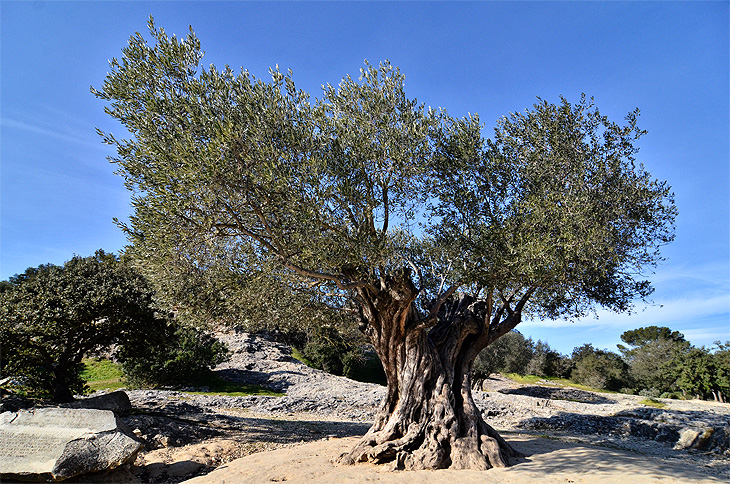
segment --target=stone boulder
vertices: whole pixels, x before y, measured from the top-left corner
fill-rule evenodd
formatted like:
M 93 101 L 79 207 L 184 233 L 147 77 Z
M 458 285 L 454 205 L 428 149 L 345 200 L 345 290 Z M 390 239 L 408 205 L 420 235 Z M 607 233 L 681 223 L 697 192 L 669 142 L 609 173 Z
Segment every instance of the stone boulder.
M 141 443 L 129 435 L 129 431 L 110 410 L 55 408 L 39 408 L 0 414 L 0 480 L 44 481 L 51 480 L 57 481 L 84 474 L 112 469 L 132 460 L 142 447 Z
M 118 415 L 128 415 L 132 407 L 128 395 L 123 391 L 119 390 L 109 393 L 80 399 L 70 403 L 61 405 L 65 408 L 81 408 L 86 409 L 109 410 Z

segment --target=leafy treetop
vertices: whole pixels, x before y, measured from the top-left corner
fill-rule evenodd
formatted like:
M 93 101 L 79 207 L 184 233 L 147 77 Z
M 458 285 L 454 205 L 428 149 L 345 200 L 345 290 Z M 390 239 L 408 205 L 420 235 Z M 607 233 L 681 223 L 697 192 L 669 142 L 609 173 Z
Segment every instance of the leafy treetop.
M 357 80 L 346 76 L 338 86 L 325 85 L 321 98 L 314 100 L 295 86 L 291 73 L 273 69 L 268 83 L 247 72 L 203 66 L 201 44 L 192 31 L 183 38 L 168 35 L 150 20 L 151 46 L 141 33 L 131 37 L 121 60 L 113 59 L 105 83 L 93 93 L 108 104 L 105 110 L 130 132 L 128 140 L 102 133 L 106 142 L 116 146 L 119 154 L 112 159 L 133 194 L 134 215 L 124 227 L 133 244 L 130 250 L 170 304 L 191 300 L 206 308 L 268 306 L 270 319 L 285 314 L 290 318 L 311 319 L 311 310 L 332 307 L 349 311 L 364 304 L 363 291 L 376 291 L 389 276 L 412 276 L 419 294 L 416 306 L 425 322 L 434 318 L 442 302 L 457 291 L 470 291 L 512 312 L 526 310 L 548 317 L 583 315 L 596 304 L 618 311 L 628 310 L 634 297 L 648 297 L 652 288 L 640 274 L 660 261 L 659 247 L 672 240 L 675 211 L 671 189 L 635 164 L 638 110 L 628 114 L 625 126 L 610 121 L 584 96 L 575 105 L 562 98 L 557 106 L 540 99 L 531 110 L 500 119 L 492 140 L 484 140 L 477 116 L 457 120 L 405 96 L 403 73 L 388 63 L 366 64 Z

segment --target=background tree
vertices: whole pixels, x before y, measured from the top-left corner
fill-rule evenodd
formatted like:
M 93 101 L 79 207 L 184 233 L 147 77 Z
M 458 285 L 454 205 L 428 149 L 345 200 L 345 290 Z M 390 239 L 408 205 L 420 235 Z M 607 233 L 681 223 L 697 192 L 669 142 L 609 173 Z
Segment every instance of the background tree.
M 629 373 L 629 367 L 618 354 L 594 348 L 591 344 L 585 344 L 574 349 L 572 353 L 572 360 L 574 367 L 571 373 L 572 380 L 595 388 L 616 391 L 630 386 Z
M 714 379 L 716 372 L 713 359 L 709 352 L 706 348 L 698 348 L 692 347 L 687 350 L 682 359 L 677 361 L 678 366 L 677 377 L 675 384 L 685 395 L 702 399 L 706 399 L 713 394 L 716 389 Z
M 229 354 L 226 346 L 215 338 L 212 334 L 202 329 L 179 324 L 174 321 L 156 319 L 154 328 L 148 328 L 143 332 L 134 333 L 125 339 L 115 355 L 116 359 L 120 362 L 126 380 L 134 386 L 153 387 L 164 385 L 177 385 L 203 382 L 214 366 L 227 360 Z
M 566 371 L 562 362 L 562 356 L 556 351 L 551 348 L 548 343 L 539 340 L 534 344 L 533 353 L 526 367 L 526 373 L 533 375 L 546 377 L 551 376 L 569 376 L 569 369 Z
M 678 377 L 675 384 L 685 395 L 703 399 L 712 399 L 724 403 L 729 398 L 730 382 L 730 342 L 723 343 L 715 342 L 716 348 L 712 351 L 704 347 L 698 348 L 692 347 L 676 363 L 678 367 Z
M 496 372 L 526 374 L 528 364 L 533 356 L 534 344 L 530 338 L 526 339 L 518 330 L 511 330 L 479 353 L 473 364 L 472 372 L 473 386 L 479 388 L 484 380 L 491 374 Z
M 518 325 L 524 313 L 551 317 L 578 316 L 599 305 L 618 311 L 628 310 L 634 297 L 646 297 L 652 290 L 637 274 L 659 261 L 658 247 L 672 239 L 673 201 L 668 187 L 634 164 L 637 112 L 629 114 L 625 127 L 608 121 L 584 98 L 575 106 L 564 100 L 557 106 L 540 100 L 532 110 L 500 120 L 494 141 L 484 142 L 478 118 L 455 120 L 405 96 L 403 75 L 388 63 L 365 66 L 358 81 L 346 76 L 338 87 L 326 86 L 320 99 L 313 102 L 295 87 L 291 74 L 272 69 L 270 82 L 254 79 L 248 72 L 202 67 L 200 43 L 192 32 L 184 38 L 170 37 L 150 23 L 152 46 L 139 33 L 131 38 L 121 60 L 114 59 L 102 88 L 93 92 L 108 103 L 107 111 L 131 133 L 129 140 L 104 134 L 105 141 L 118 147 L 115 162 L 133 194 L 134 213 L 126 229 L 139 265 L 153 278 L 168 265 L 231 273 L 226 281 L 262 280 L 261 291 L 280 284 L 299 299 L 296 307 L 331 307 L 356 322 L 374 346 L 386 373 L 389 391 L 372 428 L 343 461 L 393 462 L 397 468 L 485 468 L 506 465 L 515 452 L 482 418 L 471 396 L 470 370 L 478 352 Z M 156 278 L 162 292 L 175 293 L 183 289 L 177 282 Z
M 144 328 L 156 319 L 152 308 L 152 291 L 142 276 L 113 255 L 98 251 L 93 257 L 75 257 L 62 266 L 41 265 L 9 279 L 10 287 L 0 294 L 0 326 L 3 361 L 2 374 L 23 377 L 31 395 L 44 397 L 49 396 L 56 402 L 68 402 L 73 400 L 73 394 L 82 392 L 84 383 L 80 376 L 84 357 L 124 340 L 136 332 L 144 332 Z
M 680 371 L 680 364 L 686 357 L 691 345 L 680 332 L 672 331 L 666 327 L 648 326 L 624 332 L 620 339 L 630 346 L 618 345 L 619 349 L 630 368 L 630 374 L 637 388 L 653 396 L 659 396 L 663 393 L 676 390 L 676 384 Z
M 85 389 L 81 375 L 84 358 L 115 347 L 127 379 L 133 384 L 151 385 L 183 383 L 208 371 L 228 354 L 226 348 L 209 333 L 201 329 L 186 327 L 156 312 L 152 289 L 144 277 L 124 260 L 100 250 L 90 257 L 75 257 L 62 266 L 42 265 L 10 278 L 0 292 L 0 374 L 21 378 L 22 388 L 34 397 L 50 398 L 57 402 L 68 402 Z
M 730 401 L 730 340 L 723 343 L 715 340 L 714 344 L 716 347 L 712 353 L 716 371 L 714 380 L 716 389 L 713 393 L 715 400 L 725 403 Z

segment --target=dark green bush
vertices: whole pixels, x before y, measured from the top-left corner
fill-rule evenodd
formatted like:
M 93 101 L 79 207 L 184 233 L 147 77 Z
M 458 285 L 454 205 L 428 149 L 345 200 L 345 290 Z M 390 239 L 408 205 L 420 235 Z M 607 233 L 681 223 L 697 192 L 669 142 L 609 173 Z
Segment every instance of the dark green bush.
M 653 388 L 649 388 L 651 389 L 641 389 L 638 393 L 639 396 L 647 397 L 652 398 L 659 398 L 660 393 L 658 389 Z
M 125 342 L 131 336 L 145 333 L 157 325 L 155 311 L 151 308 L 152 290 L 142 276 L 129 264 L 115 255 L 97 251 L 92 257 L 73 257 L 62 266 L 46 264 L 14 276 L 0 284 L 0 375 L 13 377 L 19 391 L 36 398 L 50 398 L 59 403 L 72 401 L 74 395 L 82 392 L 84 384 L 81 374 L 83 358 Z
M 585 344 L 574 349 L 572 355 L 573 369 L 571 375 L 573 381 L 596 388 L 615 391 L 629 386 L 630 382 L 628 366 L 618 354 L 594 348 L 591 344 Z
M 385 384 L 386 380 L 382 365 L 375 352 L 366 345 L 357 335 L 343 333 L 332 326 L 318 328 L 308 335 L 301 352 L 306 359 L 310 362 L 312 366 L 338 376 L 345 376 L 354 380 L 381 384 Z
M 374 350 L 370 349 L 361 349 L 358 351 L 352 351 L 344 356 L 344 375 L 349 378 L 358 381 L 383 385 L 387 384 L 386 376 L 381 362 Z
M 533 355 L 534 345 L 531 339 L 525 339 L 523 335 L 517 331 L 513 330 L 505 334 L 479 353 L 473 364 L 472 372 L 473 382 L 478 383 L 489 377 L 490 374 L 496 372 L 525 374 L 528 365 Z
M 340 376 L 344 376 L 344 369 L 345 365 L 342 359 L 352 359 L 355 355 L 345 358 L 345 354 L 352 353 L 355 348 L 344 338 L 342 334 L 332 327 L 324 327 L 311 334 L 302 350 L 303 355 L 317 368 L 321 369 L 329 373 Z
M 126 379 L 134 386 L 158 386 L 197 383 L 205 378 L 213 367 L 227 359 L 229 354 L 226 346 L 215 338 L 212 334 L 198 328 L 179 324 L 173 321 L 160 326 L 157 331 L 144 335 L 121 346 L 116 356 L 121 363 Z

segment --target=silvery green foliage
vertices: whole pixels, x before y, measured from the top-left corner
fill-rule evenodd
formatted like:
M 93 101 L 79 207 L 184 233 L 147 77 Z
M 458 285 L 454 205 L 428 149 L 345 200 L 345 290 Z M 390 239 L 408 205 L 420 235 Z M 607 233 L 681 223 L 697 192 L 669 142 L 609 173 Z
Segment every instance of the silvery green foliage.
M 420 293 L 414 307 L 424 313 L 456 291 L 472 292 L 496 305 L 515 305 L 540 317 L 580 316 L 598 305 L 618 311 L 629 310 L 635 297 L 646 298 L 652 289 L 642 275 L 660 260 L 659 248 L 673 239 L 674 203 L 668 185 L 655 180 L 635 161 L 638 111 L 630 112 L 623 126 L 608 120 L 584 96 L 578 103 L 538 101 L 533 108 L 500 119 L 493 138 L 485 141 L 477 116 L 457 120 L 405 96 L 405 76 L 387 62 L 365 65 L 358 80 L 346 76 L 338 86 L 324 86 L 319 100 L 295 87 L 292 73 L 273 68 L 269 81 L 256 78 L 247 71 L 203 66 L 201 44 L 192 31 L 184 37 L 169 36 L 150 21 L 150 43 L 140 33 L 131 37 L 121 59 L 112 59 L 109 75 L 94 95 L 107 102 L 106 111 L 130 132 L 125 140 L 106 132 L 104 140 L 118 149 L 113 160 L 133 195 L 134 214 L 124 227 L 132 245 L 128 251 L 156 285 L 161 301 L 189 315 L 239 324 L 253 321 L 272 327 L 290 324 L 351 325 L 361 301 L 355 291 L 407 267 Z

